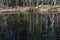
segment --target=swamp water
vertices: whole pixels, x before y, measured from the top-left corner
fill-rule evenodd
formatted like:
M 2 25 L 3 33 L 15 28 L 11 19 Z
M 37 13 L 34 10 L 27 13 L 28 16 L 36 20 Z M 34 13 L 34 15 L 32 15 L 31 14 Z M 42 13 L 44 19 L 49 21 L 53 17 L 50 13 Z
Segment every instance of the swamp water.
M 36 13 L 38 14 L 34 13 L 30 14 L 26 14 L 20 13 L 22 14 L 0 14 L 0 40 L 6 40 L 4 39 L 9 40 L 60 40 L 60 13 L 56 14 L 50 13 L 52 14 L 42 14 Z

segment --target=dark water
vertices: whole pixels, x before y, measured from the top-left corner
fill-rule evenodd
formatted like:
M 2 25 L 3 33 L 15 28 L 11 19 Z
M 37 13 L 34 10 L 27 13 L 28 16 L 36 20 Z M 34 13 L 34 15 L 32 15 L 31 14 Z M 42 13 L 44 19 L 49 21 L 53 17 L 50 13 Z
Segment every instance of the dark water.
M 23 14 L 0 14 L 0 40 L 60 40 L 60 14 L 38 14 L 38 18 L 36 14 L 25 14 L 27 15 Z
M 24 14 L 20 13 L 22 14 L 0 14 L 0 40 L 60 40 L 60 14 L 59 13 L 55 14 L 51 13 L 52 14 L 39 14 L 37 13 L 38 14 L 34 13 L 30 14 L 32 13 L 28 14 Z M 2 0 L 4 1 L 0 0 L 0 4 L 2 4 L 1 8 L 2 7 L 7 5 L 8 6 L 30 6 L 28 7 L 34 6 L 38 6 L 42 4 L 44 5 L 48 4 L 49 5 L 53 5 L 60 4 L 60 1 L 58 0 L 59 1 L 55 0 Z

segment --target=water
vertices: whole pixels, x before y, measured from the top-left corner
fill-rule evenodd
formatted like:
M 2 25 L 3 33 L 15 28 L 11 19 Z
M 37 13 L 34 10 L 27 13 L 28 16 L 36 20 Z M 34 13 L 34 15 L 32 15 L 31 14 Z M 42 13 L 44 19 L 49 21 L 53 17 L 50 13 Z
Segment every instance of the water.
M 47 12 L 46 14 L 40 14 L 35 12 L 35 13 L 33 12 L 32 7 L 35 7 L 35 6 L 37 7 L 37 6 L 39 6 L 39 5 L 45 5 L 44 0 L 41 0 L 41 4 L 40 4 L 40 0 L 37 0 L 37 1 L 34 0 L 33 2 L 32 0 L 27 0 L 25 1 L 25 0 L 22 0 L 22 5 L 23 7 L 30 7 L 31 8 L 30 12 L 27 13 L 28 14 L 20 13 L 20 14 L 0 14 L 1 16 L 0 16 L 0 29 L 1 31 L 0 31 L 0 38 L 1 40 L 6 39 L 6 40 L 59 40 L 60 39 L 59 36 L 60 34 L 59 34 L 59 31 L 60 31 L 59 29 L 60 29 L 60 27 L 59 27 L 60 25 L 59 25 L 59 21 L 60 19 L 59 19 L 60 17 L 58 17 L 58 14 L 60 16 L 60 13 L 57 13 L 55 14 L 55 12 L 52 13 L 51 12 L 49 13 Z M 53 5 L 54 6 L 57 4 L 57 1 L 56 0 L 52 0 L 52 3 L 51 6 Z M 16 4 L 16 7 L 19 3 L 18 3 L 18 0 Z M 48 0 L 48 4 L 49 4 L 50 0 Z M 5 35 L 6 32 L 8 33 Z M 8 37 L 6 37 L 8 35 Z M 48 7 L 51 8 L 51 7 Z M 19 13 L 19 12 L 16 12 Z M 27 1 L 29 1 L 27 2 Z

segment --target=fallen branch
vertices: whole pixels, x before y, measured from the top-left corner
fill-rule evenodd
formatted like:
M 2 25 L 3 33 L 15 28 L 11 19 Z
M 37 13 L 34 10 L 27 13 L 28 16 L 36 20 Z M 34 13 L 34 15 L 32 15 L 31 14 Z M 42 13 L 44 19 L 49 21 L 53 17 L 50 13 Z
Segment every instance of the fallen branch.
M 53 6 L 49 5 L 39 5 L 41 6 L 33 7 L 34 8 L 27 7 L 23 7 L 11 8 L 4 8 L 6 9 L 1 8 L 0 10 L 0 14 L 12 12 L 17 12 L 24 13 L 31 12 L 28 10 L 32 9 L 34 13 L 44 13 L 51 12 L 55 12 L 60 13 L 60 5 Z

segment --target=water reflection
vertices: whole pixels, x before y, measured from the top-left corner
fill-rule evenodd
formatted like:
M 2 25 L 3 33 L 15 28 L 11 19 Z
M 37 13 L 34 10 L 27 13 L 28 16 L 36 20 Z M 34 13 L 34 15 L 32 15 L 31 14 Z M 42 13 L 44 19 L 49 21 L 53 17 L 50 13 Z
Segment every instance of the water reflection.
M 18 14 L 10 14 L 8 15 L 8 14 L 6 14 L 5 15 L 3 14 L 0 17 L 0 19 L 5 21 L 1 21 L 1 23 L 0 23 L 0 40 L 59 40 L 60 39 L 59 36 L 60 34 L 59 33 L 60 33 L 60 25 L 59 25 L 60 24 L 59 22 L 60 22 L 59 20 L 60 20 L 59 18 L 60 18 L 60 15 L 59 14 L 56 15 L 56 14 L 54 14 L 54 19 L 53 20 L 56 20 L 54 21 L 54 24 L 52 28 L 52 20 L 51 19 L 52 19 L 53 15 L 52 14 L 49 14 L 49 15 L 47 14 L 45 15 L 45 14 L 44 15 L 43 14 L 41 15 L 41 14 L 38 14 L 38 23 L 36 23 L 36 14 L 32 14 L 32 16 L 31 16 L 31 20 L 29 20 L 30 19 L 30 16 L 24 15 L 24 14 L 19 14 L 19 17 Z M 30 29 L 30 22 L 31 22 L 31 31 L 29 30 Z M 57 23 L 57 20 L 58 20 L 58 23 Z M 5 16 L 6 18 L 4 18 Z M 41 17 L 42 17 L 42 20 Z M 52 30 L 52 29 L 54 29 Z M 55 30 L 53 31 L 53 30 Z M 57 19 L 58 18 L 58 19 Z M 28 24 L 28 25 L 27 25 Z

